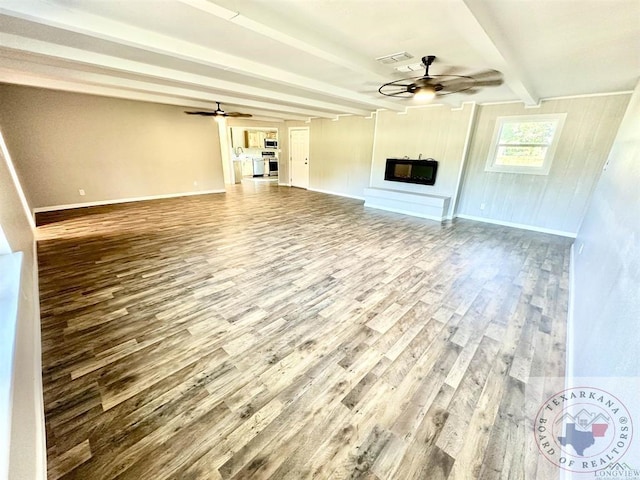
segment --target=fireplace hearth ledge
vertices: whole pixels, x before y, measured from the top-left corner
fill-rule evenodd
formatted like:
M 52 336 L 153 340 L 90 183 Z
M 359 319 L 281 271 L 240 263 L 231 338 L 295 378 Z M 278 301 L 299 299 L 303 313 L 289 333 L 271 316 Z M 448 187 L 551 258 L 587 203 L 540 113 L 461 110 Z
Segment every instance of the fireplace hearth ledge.
M 397 190 L 377 188 L 370 187 L 364 189 L 365 207 L 373 208 L 425 218 L 440 221 L 445 221 L 450 204 L 451 197 L 439 195 L 408 192 Z

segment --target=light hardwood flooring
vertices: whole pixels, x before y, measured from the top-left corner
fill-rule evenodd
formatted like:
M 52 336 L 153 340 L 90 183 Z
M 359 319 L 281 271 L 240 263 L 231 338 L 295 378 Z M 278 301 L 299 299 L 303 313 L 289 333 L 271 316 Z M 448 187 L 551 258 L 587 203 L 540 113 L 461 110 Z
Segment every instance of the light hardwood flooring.
M 42 319 L 43 363 L 49 478 L 78 479 L 432 479 L 553 479 L 549 465 L 539 459 L 524 407 L 529 376 L 563 376 L 570 239 L 469 221 L 445 224 L 364 208 L 359 201 L 267 184 L 233 186 L 228 193 L 97 207 L 38 215 L 38 246 Z

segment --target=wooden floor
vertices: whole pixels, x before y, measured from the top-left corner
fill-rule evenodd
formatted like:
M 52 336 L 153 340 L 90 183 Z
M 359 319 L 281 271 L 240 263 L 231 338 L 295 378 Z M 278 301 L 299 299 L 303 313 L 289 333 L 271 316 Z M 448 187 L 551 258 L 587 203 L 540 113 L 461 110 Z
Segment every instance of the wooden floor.
M 535 442 L 523 414 L 528 376 L 563 376 L 568 274 L 569 239 L 469 221 L 445 224 L 364 208 L 359 201 L 273 185 L 248 183 L 227 193 L 98 207 L 39 215 L 38 248 L 41 296 L 46 427 L 50 479 L 400 479 L 552 479 L 545 461 L 537 461 Z

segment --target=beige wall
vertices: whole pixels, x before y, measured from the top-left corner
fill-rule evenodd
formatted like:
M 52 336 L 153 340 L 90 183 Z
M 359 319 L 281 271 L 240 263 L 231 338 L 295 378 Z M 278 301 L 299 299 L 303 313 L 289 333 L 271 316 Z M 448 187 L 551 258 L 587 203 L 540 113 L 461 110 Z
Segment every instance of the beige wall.
M 419 108 L 409 108 L 405 115 L 387 111 L 379 112 L 375 134 L 375 141 L 371 174 L 371 187 L 382 188 L 417 193 L 441 195 L 452 197 L 451 210 L 453 206 L 453 198 L 456 192 L 464 155 L 465 144 L 474 109 L 472 104 L 465 104 L 462 109 L 452 109 L 447 106 L 434 106 Z M 402 158 L 406 156 L 412 159 L 417 159 L 421 153 L 423 158 L 433 158 L 439 162 L 436 183 L 432 186 L 384 181 L 384 174 L 387 158 Z
M 44 443 L 45 443 L 40 353 L 40 329 L 37 268 L 33 230 L 19 197 L 19 185 L 15 184 L 11 177 L 7 159 L 0 152 L 0 226 L 12 252 L 22 252 L 23 256 L 15 347 L 13 376 L 12 426 L 9 463 L 10 471 L 9 478 L 22 479 L 46 478 Z
M 375 120 L 356 116 L 345 116 L 336 121 L 324 119 L 313 119 L 310 126 L 309 189 L 362 198 L 364 188 L 368 187 L 371 164 Z
M 0 124 L 31 207 L 35 208 L 142 197 L 224 189 L 218 131 L 213 118 L 185 115 L 183 108 L 156 104 L 11 85 L 0 85 Z M 86 196 L 79 196 L 79 189 L 85 189 Z
M 575 234 L 584 215 L 586 207 L 612 143 L 629 99 L 629 95 L 605 96 L 544 101 L 540 108 L 526 109 L 521 103 L 480 106 L 476 121 L 457 214 L 473 216 Z M 548 113 L 568 113 L 549 176 L 488 172 L 484 171 L 486 161 L 497 117 Z

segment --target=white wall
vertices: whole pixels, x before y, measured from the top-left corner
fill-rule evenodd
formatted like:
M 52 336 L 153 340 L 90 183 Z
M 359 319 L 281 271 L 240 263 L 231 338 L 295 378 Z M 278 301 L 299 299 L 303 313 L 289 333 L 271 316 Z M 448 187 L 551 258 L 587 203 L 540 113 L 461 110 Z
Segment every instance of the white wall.
M 640 190 L 640 82 L 635 90 L 592 198 L 574 244 L 573 307 L 569 332 L 572 376 L 637 377 L 640 373 L 640 357 L 637 352 L 640 341 Z
M 539 108 L 526 108 L 520 103 L 479 106 L 470 149 L 466 163 L 458 214 L 536 227 L 575 235 L 586 210 L 587 203 L 595 186 L 600 171 L 609 152 L 629 98 L 627 94 L 543 101 Z M 490 172 L 484 171 L 497 117 L 548 113 L 567 113 L 566 119 L 549 176 Z
M 34 236 L 27 210 L 20 197 L 21 184 L 15 183 L 11 173 L 11 164 L 4 152 L 0 152 L 0 229 L 3 233 L 3 244 L 8 246 L 12 252 L 22 252 L 23 258 L 19 291 L 13 372 L 11 426 L 11 445 L 0 445 L 1 450 L 9 449 L 9 478 L 18 480 L 46 479 L 46 458 L 40 351 L 40 331 L 37 264 L 36 260 Z M 5 467 L 0 464 L 0 470 Z
M 368 187 L 371 164 L 375 119 L 355 116 L 346 116 L 334 121 L 325 119 L 315 119 L 311 121 L 310 130 L 309 189 L 353 197 L 362 198 L 364 188 Z
M 371 187 L 405 191 L 409 192 L 447 196 L 452 198 L 449 214 L 451 215 L 460 172 L 464 157 L 467 135 L 474 111 L 473 104 L 464 104 L 462 109 L 453 109 L 448 106 L 431 106 L 420 108 L 410 108 L 405 115 L 387 111 L 378 112 L 370 183 Z M 387 158 L 402 158 L 406 156 L 412 159 L 417 159 L 420 153 L 423 158 L 433 158 L 439 162 L 436 182 L 434 186 L 384 181 L 384 175 Z
M 212 118 L 186 115 L 183 108 L 172 106 L 10 85 L 0 85 L 0 124 L 31 207 L 35 208 L 84 203 L 224 189 L 218 130 Z M 85 189 L 86 196 L 79 195 L 79 189 Z

